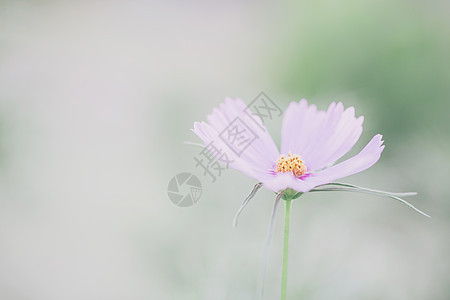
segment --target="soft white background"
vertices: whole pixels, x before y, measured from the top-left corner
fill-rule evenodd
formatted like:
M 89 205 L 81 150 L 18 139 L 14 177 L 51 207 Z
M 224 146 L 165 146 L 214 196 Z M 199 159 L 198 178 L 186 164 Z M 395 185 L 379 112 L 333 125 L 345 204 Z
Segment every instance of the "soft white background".
M 287 7 L 275 3 L 237 2 L 201 3 L 130 1 L 2 1 L 0 5 L 0 229 L 0 299 L 254 299 L 268 223 L 275 195 L 262 189 L 243 214 L 238 228 L 231 228 L 232 216 L 255 182 L 234 170 L 227 171 L 214 185 L 196 169 L 193 159 L 199 149 L 183 145 L 183 141 L 198 141 L 189 130 L 195 120 L 201 120 L 227 96 L 241 97 L 248 103 L 263 89 L 283 108 L 305 95 L 286 92 L 277 84 L 279 74 L 271 69 L 285 49 L 280 49 L 279 40 L 289 40 L 288 31 L 299 24 Z M 449 141 L 425 131 L 389 142 L 380 162 L 374 168 L 344 180 L 369 187 L 398 191 L 417 190 L 421 193 L 412 202 L 435 218 L 427 219 L 391 200 L 356 194 L 317 194 L 300 197 L 293 205 L 289 274 L 289 295 L 294 299 L 447 299 L 449 268 L 448 206 Z M 366 115 L 365 131 L 357 146 L 361 148 L 381 127 L 372 103 L 358 100 L 352 91 L 328 90 L 310 100 L 323 109 L 334 99 L 356 106 L 357 115 Z M 169 201 L 166 191 L 168 181 L 176 174 L 185 171 L 196 173 L 204 185 L 202 198 L 194 207 L 178 208 Z M 272 245 L 266 287 L 266 299 L 278 299 L 280 282 L 283 206 L 279 207 L 275 237 Z M 275 119 L 269 127 L 278 144 L 281 119 Z

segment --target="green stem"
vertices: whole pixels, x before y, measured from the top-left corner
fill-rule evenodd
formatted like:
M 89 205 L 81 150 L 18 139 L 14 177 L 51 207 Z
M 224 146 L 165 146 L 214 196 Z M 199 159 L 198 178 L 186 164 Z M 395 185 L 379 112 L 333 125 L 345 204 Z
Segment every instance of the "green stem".
M 283 258 L 282 265 L 282 272 L 281 293 L 281 300 L 286 300 L 287 294 L 287 275 L 288 259 L 288 255 L 289 233 L 290 217 L 291 203 L 292 199 L 288 199 L 284 201 L 286 201 L 285 214 L 284 236 Z

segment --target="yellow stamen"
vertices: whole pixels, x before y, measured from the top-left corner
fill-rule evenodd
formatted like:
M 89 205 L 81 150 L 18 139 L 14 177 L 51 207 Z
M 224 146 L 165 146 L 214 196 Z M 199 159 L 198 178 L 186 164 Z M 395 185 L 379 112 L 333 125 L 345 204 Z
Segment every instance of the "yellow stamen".
M 289 152 L 287 156 L 282 155 L 277 159 L 276 163 L 276 167 L 275 171 L 284 173 L 287 172 L 292 172 L 292 173 L 295 177 L 299 177 L 303 175 L 307 172 L 307 169 L 303 161 L 300 157 L 300 156 L 296 154 L 292 155 L 290 151 Z

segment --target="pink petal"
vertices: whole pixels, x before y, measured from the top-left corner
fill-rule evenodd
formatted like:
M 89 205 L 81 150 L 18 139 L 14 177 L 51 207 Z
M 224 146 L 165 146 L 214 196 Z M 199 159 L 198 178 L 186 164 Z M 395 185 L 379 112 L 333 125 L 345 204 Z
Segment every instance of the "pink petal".
M 304 153 L 306 148 L 317 138 L 317 133 L 322 123 L 326 113 L 322 111 L 318 111 L 315 105 L 308 106 L 307 100 L 303 99 L 298 103 L 293 101 L 286 110 L 284 114 L 281 139 L 281 153 L 286 154 L 290 151 L 293 153 L 301 155 L 305 159 Z
M 239 157 L 232 151 L 230 151 L 226 144 L 218 137 L 218 133 L 212 126 L 207 123 L 203 122 L 195 122 L 192 130 L 203 142 L 205 146 L 209 145 L 212 141 L 214 146 L 223 151 L 226 155 L 227 159 L 231 161 L 230 166 L 231 167 L 240 171 L 250 177 L 257 179 L 257 174 L 253 171 L 253 167 L 245 161 Z
M 365 170 L 372 166 L 378 161 L 385 146 L 383 145 L 382 135 L 378 134 L 372 138 L 372 139 L 364 148 L 360 153 L 349 159 L 317 173 L 313 173 L 304 181 L 306 181 L 313 186 L 329 183 L 340 178 L 346 177 Z
M 307 192 L 317 186 L 320 185 L 332 182 L 335 180 L 360 172 L 370 167 L 378 161 L 384 148 L 382 139 L 381 141 L 382 136 L 378 134 L 370 141 L 360 153 L 349 159 L 334 166 L 318 172 L 308 174 L 302 179 L 297 178 L 290 173 L 282 173 L 271 175 L 273 176 L 266 175 L 262 180 L 265 187 L 275 192 L 289 188 L 293 189 L 299 192 Z
M 282 143 L 281 152 L 286 153 L 289 151 L 301 155 L 305 162 L 309 171 L 314 171 L 332 164 L 340 158 L 351 149 L 360 137 L 362 130 L 363 117 L 355 118 L 354 113 L 354 108 L 351 107 L 344 111 L 342 103 L 337 104 L 333 102 L 329 107 L 327 111 L 318 111 L 314 105 L 308 105 L 306 100 L 302 100 L 298 103 L 291 103 L 285 113 L 282 131 Z
M 295 177 L 289 172 L 284 173 L 278 173 L 270 176 L 266 176 L 263 178 L 260 177 L 261 183 L 262 181 L 264 187 L 275 192 L 281 191 L 287 189 L 285 188 L 290 188 L 296 191 L 302 192 L 307 191 L 313 188 L 308 182 Z
M 245 113 L 246 105 L 241 99 L 234 100 L 227 98 L 225 102 L 220 104 L 219 108 L 215 108 L 211 114 L 207 116 L 208 123 L 195 123 L 193 131 L 203 142 L 206 146 L 212 142 L 225 153 L 232 162 L 229 166 L 236 169 L 245 174 L 258 180 L 262 172 L 267 172 L 272 169 L 274 163 L 280 154 L 269 133 L 262 123 L 260 119 L 254 118 Z M 224 140 L 220 138 L 220 134 L 237 118 L 251 130 L 257 136 L 242 153 L 235 153 Z

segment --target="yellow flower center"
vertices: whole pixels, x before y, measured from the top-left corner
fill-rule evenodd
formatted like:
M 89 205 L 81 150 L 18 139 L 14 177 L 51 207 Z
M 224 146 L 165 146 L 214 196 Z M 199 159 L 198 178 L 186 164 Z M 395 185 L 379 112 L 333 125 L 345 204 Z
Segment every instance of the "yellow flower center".
M 299 177 L 303 175 L 307 172 L 307 169 L 303 161 L 300 156 L 296 154 L 292 155 L 290 151 L 289 152 L 287 156 L 283 155 L 282 155 L 277 159 L 276 163 L 276 167 L 275 171 L 283 173 L 288 172 L 292 172 L 292 173 L 295 177 Z

